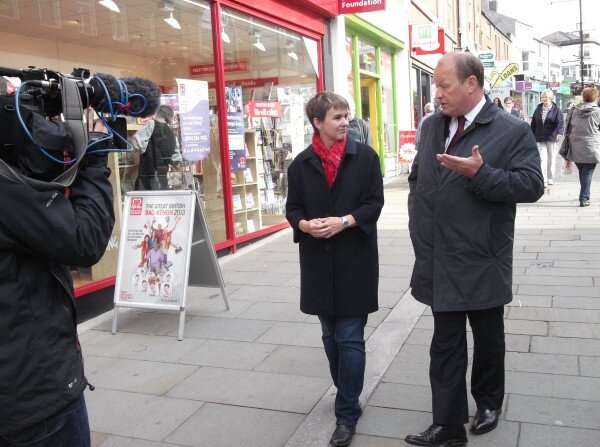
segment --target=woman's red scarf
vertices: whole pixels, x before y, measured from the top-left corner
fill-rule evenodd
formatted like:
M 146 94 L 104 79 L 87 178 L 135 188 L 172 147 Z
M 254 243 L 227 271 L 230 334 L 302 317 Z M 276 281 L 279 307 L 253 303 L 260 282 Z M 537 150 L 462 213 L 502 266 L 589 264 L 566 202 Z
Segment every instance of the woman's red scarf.
M 312 144 L 315 154 L 321 159 L 329 186 L 331 188 L 337 174 L 345 149 L 347 137 L 342 140 L 335 143 L 333 147 L 329 150 L 322 142 L 318 134 L 314 133 L 312 139 Z

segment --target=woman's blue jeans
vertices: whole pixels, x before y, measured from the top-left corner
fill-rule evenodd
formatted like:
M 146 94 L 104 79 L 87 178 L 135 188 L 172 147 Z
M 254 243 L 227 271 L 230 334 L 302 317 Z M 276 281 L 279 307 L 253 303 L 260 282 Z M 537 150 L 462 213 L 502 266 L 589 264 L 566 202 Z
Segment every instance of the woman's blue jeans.
M 595 169 L 596 165 L 595 163 L 575 163 L 577 167 L 579 172 L 580 188 L 579 201 L 586 201 L 590 199 L 590 192 L 593 174 Z
M 364 329 L 367 322 L 368 315 L 355 317 L 333 317 L 319 316 L 322 328 L 322 338 L 330 369 L 331 374 L 334 384 L 338 389 L 335 401 L 335 412 L 338 425 L 355 425 L 363 411 L 358 400 L 363 388 L 366 357 L 364 334 Z
M 91 445 L 89 424 L 85 401 L 83 392 L 80 396 L 61 410 L 49 417 L 30 427 L 8 435 L 0 436 L 0 447 L 88 447 Z

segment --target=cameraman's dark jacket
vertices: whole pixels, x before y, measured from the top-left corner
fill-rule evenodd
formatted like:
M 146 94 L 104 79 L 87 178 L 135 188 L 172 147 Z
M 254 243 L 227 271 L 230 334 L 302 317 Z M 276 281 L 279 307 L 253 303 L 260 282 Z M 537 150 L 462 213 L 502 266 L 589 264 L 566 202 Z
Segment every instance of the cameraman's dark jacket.
M 110 171 L 106 166 L 106 155 L 86 157 L 72 186 L 69 199 L 59 190 L 40 192 L 25 184 L 0 177 L 0 435 L 17 431 L 37 423 L 63 408 L 82 393 L 86 384 L 84 376 L 82 355 L 77 337 L 76 314 L 72 281 L 68 265 L 79 266 L 92 266 L 104 255 L 114 223 L 112 187 L 108 179 Z

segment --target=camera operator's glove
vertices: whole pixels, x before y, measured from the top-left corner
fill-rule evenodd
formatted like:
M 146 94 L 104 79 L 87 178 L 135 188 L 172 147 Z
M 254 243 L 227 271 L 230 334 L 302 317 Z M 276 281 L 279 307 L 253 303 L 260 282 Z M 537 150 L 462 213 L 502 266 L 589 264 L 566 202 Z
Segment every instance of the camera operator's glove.
M 108 160 L 108 152 L 103 151 L 103 149 L 110 149 L 114 147 L 112 138 L 107 138 L 110 136 L 104 132 L 91 131 L 89 134 L 89 143 L 85 158 L 82 162 L 82 168 L 89 166 L 102 167 L 107 166 Z

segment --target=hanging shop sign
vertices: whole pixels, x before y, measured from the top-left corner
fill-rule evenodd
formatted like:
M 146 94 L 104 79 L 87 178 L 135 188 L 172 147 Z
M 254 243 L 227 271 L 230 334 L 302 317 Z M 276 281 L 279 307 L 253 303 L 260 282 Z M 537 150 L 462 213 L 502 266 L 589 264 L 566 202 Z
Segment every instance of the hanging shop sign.
M 527 91 L 532 89 L 533 83 L 530 81 L 516 81 L 515 84 L 515 90 L 518 91 Z
M 385 10 L 386 6 L 386 0 L 339 0 L 339 14 L 351 14 Z
M 491 68 L 495 67 L 495 56 L 493 52 L 482 52 L 477 55 L 481 62 L 485 69 L 486 68 Z
M 190 161 L 202 160 L 207 157 L 210 151 L 210 135 L 209 104 L 208 83 L 204 81 L 177 78 L 179 115 L 181 138 L 181 152 L 184 159 Z
M 246 147 L 244 137 L 244 128 L 242 86 L 225 86 L 226 101 L 228 137 L 230 160 L 230 165 L 231 171 L 237 172 L 246 169 Z
M 496 87 L 501 85 L 505 82 L 510 80 L 516 74 L 518 74 L 519 70 L 519 65 L 516 63 L 511 63 L 505 67 L 498 76 L 494 83 L 493 82 L 492 87 Z
M 265 118 L 278 118 L 283 116 L 283 113 L 281 103 L 277 101 L 252 101 L 245 105 L 245 110 L 246 114 L 252 117 Z
M 409 25 L 409 37 L 411 52 L 415 55 L 420 55 L 441 54 L 445 53 L 445 36 L 444 29 L 439 27 L 436 23 L 425 23 L 427 24 Z

